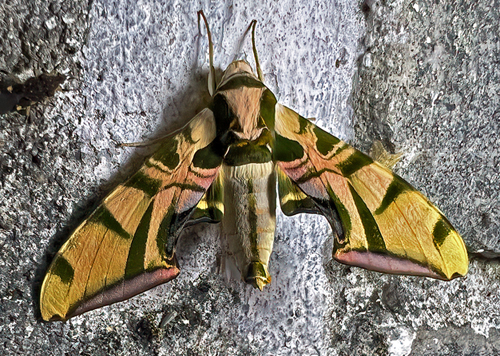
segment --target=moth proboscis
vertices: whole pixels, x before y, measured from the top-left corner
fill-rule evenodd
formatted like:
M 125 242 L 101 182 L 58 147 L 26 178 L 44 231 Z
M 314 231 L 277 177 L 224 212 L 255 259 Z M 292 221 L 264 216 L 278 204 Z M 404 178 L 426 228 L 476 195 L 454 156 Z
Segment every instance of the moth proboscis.
M 112 191 L 101 204 L 72 234 L 56 255 L 47 272 L 41 288 L 40 307 L 43 320 L 64 320 L 96 308 L 124 300 L 176 277 L 180 273 L 175 254 L 175 246 L 183 227 L 201 222 L 220 223 L 223 236 L 244 281 L 261 290 L 271 281 L 268 266 L 275 233 L 277 186 L 281 209 L 287 215 L 302 213 L 323 214 L 330 224 L 334 235 L 333 258 L 343 263 L 385 273 L 418 275 L 447 280 L 467 274 L 468 258 L 463 240 L 440 211 L 421 194 L 390 170 L 315 125 L 292 110 L 278 103 L 273 93 L 265 86 L 255 44 L 255 20 L 251 22 L 253 50 L 257 75 L 246 61 L 236 60 L 231 63 L 216 83 L 213 61 L 213 46 L 207 20 L 201 10 L 197 16 L 204 19 L 209 41 L 209 91 L 212 97 L 211 104 L 195 116 L 183 129 L 164 139 L 159 148 L 132 177 Z

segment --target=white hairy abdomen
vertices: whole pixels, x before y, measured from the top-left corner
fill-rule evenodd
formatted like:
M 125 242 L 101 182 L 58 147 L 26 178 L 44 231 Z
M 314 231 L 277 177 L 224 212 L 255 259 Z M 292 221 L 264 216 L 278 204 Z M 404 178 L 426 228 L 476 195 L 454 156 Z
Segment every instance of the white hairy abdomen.
M 273 161 L 265 163 L 254 163 L 238 166 L 222 166 L 224 193 L 224 216 L 222 220 L 222 230 L 227 242 L 229 251 L 234 257 L 243 278 L 245 278 L 249 264 L 253 262 L 260 262 L 267 268 L 273 245 L 276 222 L 276 179 Z

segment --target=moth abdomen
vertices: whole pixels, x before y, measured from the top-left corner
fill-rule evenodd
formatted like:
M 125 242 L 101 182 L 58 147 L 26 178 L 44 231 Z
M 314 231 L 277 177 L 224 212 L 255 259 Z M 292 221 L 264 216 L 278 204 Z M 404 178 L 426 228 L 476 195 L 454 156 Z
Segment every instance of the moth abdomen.
M 269 161 L 265 163 L 254 163 L 237 166 L 230 166 L 223 163 L 222 170 L 224 185 L 224 200 L 225 212 L 222 222 L 222 228 L 228 249 L 235 259 L 243 280 L 257 288 L 261 289 L 270 282 L 270 276 L 267 268 L 274 241 L 276 218 L 275 214 L 276 208 L 276 176 L 273 162 Z

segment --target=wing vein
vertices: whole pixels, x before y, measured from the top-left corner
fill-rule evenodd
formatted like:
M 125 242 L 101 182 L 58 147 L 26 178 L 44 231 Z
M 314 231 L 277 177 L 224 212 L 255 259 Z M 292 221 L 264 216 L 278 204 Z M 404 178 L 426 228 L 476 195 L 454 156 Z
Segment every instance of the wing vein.
M 97 258 L 102 245 L 108 234 L 110 230 L 108 227 L 105 232 L 104 231 L 103 236 L 95 253 L 94 256 L 92 263 L 87 276 L 87 280 L 85 285 L 85 289 L 84 296 L 85 298 L 87 295 L 87 290 L 90 278 L 90 277 L 95 266 L 95 262 Z

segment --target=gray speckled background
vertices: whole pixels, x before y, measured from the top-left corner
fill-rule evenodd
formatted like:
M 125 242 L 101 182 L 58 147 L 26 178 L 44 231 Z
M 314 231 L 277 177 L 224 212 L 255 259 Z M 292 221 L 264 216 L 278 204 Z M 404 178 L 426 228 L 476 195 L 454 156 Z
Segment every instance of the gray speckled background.
M 0 116 L 0 348 L 5 354 L 78 355 L 492 355 L 500 353 L 499 242 L 500 76 L 499 1 L 372 1 L 312 1 L 297 5 L 287 2 L 208 1 L 189 3 L 147 0 L 139 1 L 14 1 L 0 4 L 0 79 L 15 78 L 21 81 L 42 73 L 64 73 L 68 78 L 56 95 L 32 107 L 29 118 L 15 113 Z M 217 226 L 196 226 L 186 231 L 177 249 L 183 273 L 174 281 L 125 302 L 91 312 L 64 323 L 41 323 L 37 307 L 39 284 L 52 257 L 69 233 L 110 190 L 137 168 L 148 149 L 116 149 L 113 141 L 136 141 L 158 136 L 181 126 L 207 104 L 207 37 L 199 36 L 195 12 L 201 8 L 206 12 L 214 38 L 216 67 L 224 69 L 234 58 L 246 27 L 253 18 L 258 19 L 257 45 L 266 83 L 283 103 L 307 117 L 317 117 L 317 124 L 366 152 L 374 140 L 381 140 L 389 150 L 405 153 L 395 170 L 434 201 L 460 231 L 474 257 L 467 277 L 447 283 L 424 278 L 390 276 L 332 263 L 330 229 L 323 218 L 316 216 L 278 217 L 277 236 L 271 262 L 272 284 L 261 293 L 238 281 L 227 281 L 217 272 L 220 253 Z M 242 51 L 253 64 L 248 37 Z M 163 316 L 170 320 L 164 328 L 158 327 Z

